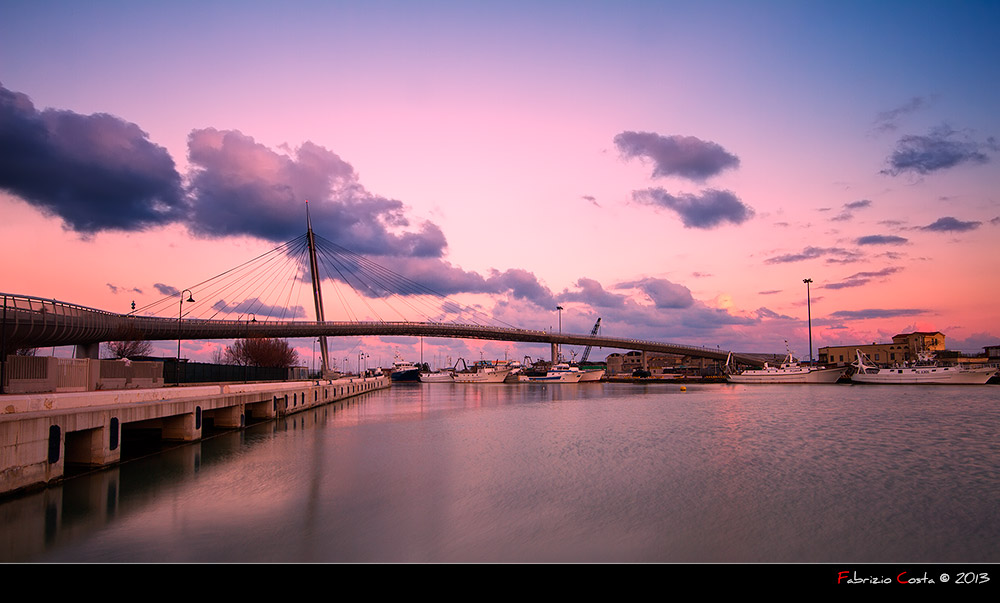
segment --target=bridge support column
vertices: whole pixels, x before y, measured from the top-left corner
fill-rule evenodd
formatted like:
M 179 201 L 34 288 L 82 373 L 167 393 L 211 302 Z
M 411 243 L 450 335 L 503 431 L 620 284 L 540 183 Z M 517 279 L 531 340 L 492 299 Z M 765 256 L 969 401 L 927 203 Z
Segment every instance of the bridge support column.
M 118 422 L 114 421 L 112 426 L 106 427 L 100 427 L 65 433 L 65 462 L 69 464 L 87 467 L 99 467 L 119 462 L 121 455 L 121 448 L 117 445 L 120 435 L 120 428 Z M 115 444 L 113 450 L 111 444 L 113 439 Z M 111 433 L 112 428 L 116 433 Z
M 91 343 L 89 344 L 79 344 L 75 346 L 75 357 L 78 358 L 100 359 L 100 343 Z
M 214 427 L 220 428 L 231 429 L 241 428 L 245 426 L 245 411 L 243 405 L 239 404 L 231 407 L 217 409 L 211 413 L 214 423 Z
M 193 441 L 200 439 L 202 429 L 200 412 L 200 408 L 195 412 L 164 418 L 162 421 L 162 438 L 166 440 Z
M 551 360 L 553 364 L 557 363 L 559 359 L 559 343 L 551 343 Z

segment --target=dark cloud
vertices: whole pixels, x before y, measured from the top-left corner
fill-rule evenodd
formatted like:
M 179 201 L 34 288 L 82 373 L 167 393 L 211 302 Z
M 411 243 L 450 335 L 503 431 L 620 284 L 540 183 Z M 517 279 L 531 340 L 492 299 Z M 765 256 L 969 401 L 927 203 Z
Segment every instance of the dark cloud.
M 624 282 L 617 286 L 624 288 L 638 288 L 647 294 L 653 302 L 655 307 L 663 309 L 671 308 L 673 309 L 690 307 L 694 302 L 693 296 L 688 288 L 665 279 L 647 278 L 638 281 Z
M 305 309 L 299 305 L 289 307 L 267 304 L 255 297 L 255 298 L 246 299 L 238 303 L 228 304 L 223 300 L 218 300 L 211 307 L 218 312 L 229 314 L 239 314 L 248 317 L 251 313 L 255 316 L 293 319 L 306 317 Z
M 911 135 L 903 136 L 897 143 L 896 148 L 888 159 L 889 166 L 880 173 L 896 176 L 905 172 L 912 172 L 923 175 L 936 171 L 953 167 L 965 163 L 986 164 L 990 159 L 986 151 L 996 150 L 996 143 L 991 138 L 985 144 L 966 139 L 962 140 L 956 139 L 959 133 L 949 128 L 943 127 L 932 131 L 927 136 Z
M 760 295 L 771 295 L 783 292 L 780 290 L 768 290 L 766 291 L 761 291 L 757 293 Z
M 180 294 L 180 290 L 176 289 L 175 287 L 160 283 L 155 283 L 154 288 L 161 294 L 165 296 L 172 296 Z
M 0 188 L 8 191 L 46 212 L 59 216 L 69 228 L 86 235 L 103 230 L 133 231 L 174 221 L 181 217 L 185 209 L 180 177 L 173 160 L 164 148 L 150 142 L 147 134 L 136 125 L 107 114 L 82 115 L 69 111 L 46 110 L 37 111 L 28 97 L 0 86 Z
M 837 319 L 844 320 L 881 319 L 918 315 L 927 313 L 927 310 L 921 309 L 867 309 L 851 311 L 844 310 L 831 313 L 830 317 Z
M 961 221 L 953 217 L 942 217 L 933 223 L 920 228 L 923 230 L 942 232 L 963 232 L 976 229 L 982 224 L 978 221 Z
M 685 136 L 662 136 L 655 133 L 626 131 L 617 135 L 613 141 L 625 158 L 644 157 L 651 159 L 654 163 L 653 177 L 679 176 L 697 181 L 702 181 L 721 172 L 726 169 L 738 167 L 740 162 L 738 157 L 730 153 L 716 143 Z
M 671 210 L 677 213 L 686 227 L 705 229 L 714 228 L 724 222 L 740 224 L 754 216 L 754 210 L 740 201 L 732 192 L 709 189 L 697 195 L 685 194 L 675 196 L 660 188 L 633 191 L 633 199 L 637 202 Z
M 601 207 L 599 203 L 597 203 L 596 198 L 590 195 L 585 195 L 581 197 L 581 198 L 587 201 L 597 207 Z
M 861 245 L 894 245 L 908 243 L 907 239 L 903 237 L 892 235 L 869 235 L 861 237 L 856 240 L 856 244 Z
M 237 131 L 224 131 L 208 128 L 194 131 L 189 136 L 189 155 L 193 168 L 190 191 L 194 203 L 190 223 L 193 231 L 207 236 L 250 235 L 274 241 L 290 240 L 304 232 L 305 206 L 307 199 L 314 229 L 336 243 L 359 253 L 390 256 L 439 257 L 446 247 L 445 237 L 439 227 L 427 221 L 412 229 L 401 202 L 371 194 L 362 187 L 352 166 L 330 151 L 309 141 L 287 154 L 278 152 Z
M 838 283 L 830 283 L 823 286 L 827 289 L 837 289 L 857 287 L 865 285 L 874 279 L 888 276 L 895 273 L 899 272 L 902 268 L 894 267 L 890 267 L 877 271 L 871 271 L 855 273 Z

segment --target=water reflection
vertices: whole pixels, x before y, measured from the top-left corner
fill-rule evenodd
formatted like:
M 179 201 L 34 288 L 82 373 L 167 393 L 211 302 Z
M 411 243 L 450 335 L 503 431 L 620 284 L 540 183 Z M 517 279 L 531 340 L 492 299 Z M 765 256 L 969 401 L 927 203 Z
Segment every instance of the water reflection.
M 997 561 L 1000 540 L 997 388 L 931 388 L 728 386 L 677 387 L 606 384 L 495 386 L 425 384 L 391 389 L 224 435 L 64 482 L 61 486 L 0 504 L 3 561 L 708 561 Z

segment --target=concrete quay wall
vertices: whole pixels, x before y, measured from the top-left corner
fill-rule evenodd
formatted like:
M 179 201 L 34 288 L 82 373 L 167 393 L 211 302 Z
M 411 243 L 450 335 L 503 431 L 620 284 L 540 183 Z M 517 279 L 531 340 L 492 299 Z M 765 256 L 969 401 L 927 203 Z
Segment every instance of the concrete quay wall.
M 0 495 L 43 484 L 63 478 L 67 466 L 100 467 L 120 462 L 122 453 L 122 432 L 129 430 L 157 431 L 163 440 L 192 441 L 200 439 L 206 420 L 216 428 L 242 429 L 249 421 L 273 419 L 390 386 L 389 376 L 365 378 L 273 383 L 235 384 L 139 390 L 3 395 L 0 401 Z

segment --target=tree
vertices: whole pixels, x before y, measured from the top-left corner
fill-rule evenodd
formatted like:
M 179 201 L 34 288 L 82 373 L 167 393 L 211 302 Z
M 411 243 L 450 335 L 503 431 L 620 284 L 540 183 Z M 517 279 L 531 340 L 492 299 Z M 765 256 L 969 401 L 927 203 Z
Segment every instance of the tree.
M 245 366 L 272 367 L 288 368 L 298 362 L 298 354 L 285 339 L 275 338 L 248 338 L 235 340 L 232 346 L 227 346 L 225 353 L 225 363 Z
M 105 343 L 105 349 L 109 352 L 116 358 L 132 358 L 138 356 L 147 356 L 151 355 L 153 347 L 152 342 L 143 340 L 136 340 L 134 341 L 117 341 Z
M 36 356 L 37 354 L 38 348 L 17 348 L 14 355 L 19 356 Z

